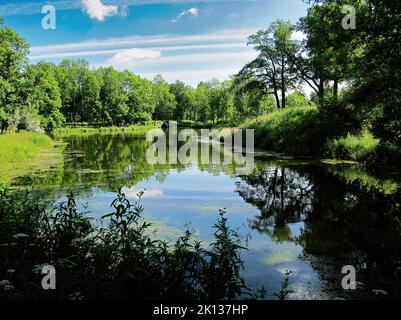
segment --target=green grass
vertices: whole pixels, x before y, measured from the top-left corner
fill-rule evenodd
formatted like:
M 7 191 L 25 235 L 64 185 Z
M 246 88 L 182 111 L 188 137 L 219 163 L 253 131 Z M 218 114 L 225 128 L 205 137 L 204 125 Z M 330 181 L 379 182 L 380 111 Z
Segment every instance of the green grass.
M 364 131 L 357 135 L 353 135 L 349 134 L 345 137 L 330 140 L 326 143 L 325 148 L 325 155 L 335 159 L 353 160 L 354 161 L 365 162 L 369 160 L 374 154 L 380 142 L 379 140 L 374 138 L 368 131 Z
M 289 108 L 282 110 L 278 110 L 254 119 L 247 120 L 240 125 L 241 128 L 255 129 L 255 146 L 259 148 L 297 155 L 317 155 L 320 150 L 320 139 L 318 120 L 319 112 L 318 108 L 314 106 L 304 107 Z
M 125 133 L 134 134 L 140 136 L 144 136 L 150 130 L 156 128 L 160 128 L 161 123 L 157 122 L 152 124 L 142 125 L 134 125 L 127 127 L 117 127 L 113 126 L 107 127 L 71 127 L 61 128 L 55 129 L 52 133 L 54 137 L 59 138 L 71 136 L 81 136 L 97 134 L 118 134 Z
M 16 176 L 18 174 L 25 172 L 25 169 L 31 168 L 35 166 L 40 162 L 44 162 L 49 163 L 50 159 L 50 155 L 54 153 L 54 141 L 48 136 L 43 134 L 26 132 L 22 132 L 18 133 L 13 133 L 0 135 L 0 179 L 8 180 L 8 178 Z

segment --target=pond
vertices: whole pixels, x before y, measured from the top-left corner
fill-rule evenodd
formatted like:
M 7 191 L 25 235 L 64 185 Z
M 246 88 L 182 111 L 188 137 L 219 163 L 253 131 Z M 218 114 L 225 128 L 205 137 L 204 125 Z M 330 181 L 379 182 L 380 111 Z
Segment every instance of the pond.
M 286 270 L 292 271 L 289 280 L 291 290 L 290 299 L 378 298 L 400 296 L 401 258 L 401 180 L 398 173 L 382 169 L 377 172 L 370 172 L 360 165 L 341 163 L 325 163 L 321 161 L 273 160 L 260 153 L 256 157 L 254 171 L 247 175 L 238 175 L 231 166 L 191 164 L 185 165 L 170 164 L 150 165 L 145 156 L 149 144 L 144 138 L 126 134 L 96 135 L 63 138 L 66 145 L 63 162 L 48 170 L 39 170 L 13 180 L 17 188 L 32 188 L 41 194 L 42 199 L 55 203 L 63 200 L 70 191 L 74 192 L 78 202 L 88 210 L 90 215 L 97 218 L 110 211 L 110 204 L 121 186 L 129 199 L 136 199 L 139 191 L 146 190 L 141 202 L 145 209 L 145 216 L 160 237 L 173 241 L 188 227 L 196 230 L 196 236 L 206 244 L 212 239 L 213 225 L 218 217 L 219 209 L 226 210 L 230 226 L 239 230 L 248 246 L 242 254 L 244 265 L 243 275 L 249 288 L 266 287 L 268 298 L 272 298 L 272 294 L 280 290 Z M 341 271 L 344 265 L 353 265 L 357 271 L 357 290 L 344 290 L 341 286 L 343 275 Z

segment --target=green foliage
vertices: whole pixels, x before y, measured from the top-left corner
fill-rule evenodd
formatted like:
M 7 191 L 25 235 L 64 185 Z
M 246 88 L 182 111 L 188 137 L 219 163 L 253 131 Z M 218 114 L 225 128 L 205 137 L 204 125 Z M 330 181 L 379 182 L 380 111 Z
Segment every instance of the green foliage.
M 238 75 L 236 81 L 246 90 L 253 90 L 274 95 L 277 107 L 282 108 L 286 108 L 286 95 L 289 90 L 294 89 L 298 80 L 296 66 L 292 58 L 299 49 L 299 43 L 291 38 L 295 28 L 293 25 L 282 20 L 277 20 L 270 25 L 268 29 L 259 31 L 249 37 L 249 42 L 259 53 L 258 57 L 254 60 L 245 65 Z
M 318 121 L 319 111 L 317 107 L 299 107 L 297 108 L 289 108 L 282 110 L 278 110 L 255 119 L 248 120 L 241 124 L 241 127 L 255 129 L 255 143 L 258 147 L 262 147 L 268 150 L 273 150 L 281 152 L 287 152 L 300 155 L 320 154 L 321 138 Z
M 282 286 L 279 292 L 274 294 L 273 295 L 273 296 L 282 301 L 285 300 L 288 295 L 294 292 L 295 291 L 291 290 L 288 289 L 289 285 L 289 276 L 290 276 L 292 272 L 287 270 L 286 270 L 285 274 L 285 278 L 282 284 Z
M 236 299 L 245 294 L 255 297 L 246 287 L 240 275 L 242 263 L 239 253 L 243 248 L 238 234 L 228 227 L 224 212 L 220 211 L 220 217 L 215 226 L 215 242 L 205 249 L 201 242 L 192 239 L 193 232 L 189 230 L 173 244 L 159 240 L 147 231 L 151 225 L 143 219 L 143 208 L 140 203 L 143 192 L 138 193 L 139 200 L 132 204 L 120 190 L 111 205 L 114 210 L 101 218 L 107 223 L 107 227 L 94 227 L 85 212 L 79 212 L 72 193 L 67 200 L 49 212 L 29 195 L 14 194 L 5 189 L 0 192 L 0 219 L 4 222 L 0 227 L 0 242 L 3 248 L 0 254 L 0 279 L 8 281 L 10 285 L 0 291 L 0 297 L 4 299 L 117 299 L 121 300 L 130 299 Z M 57 274 L 57 291 L 40 290 L 40 276 L 34 273 L 45 264 L 50 264 L 55 267 Z M 13 273 L 6 272 L 13 269 Z
M 312 105 L 312 104 L 305 96 L 302 92 L 296 91 L 287 96 L 287 107 L 307 107 Z
M 153 86 L 153 90 L 156 101 L 153 119 L 158 120 L 168 120 L 173 119 L 174 110 L 175 110 L 177 102 L 176 101 L 175 96 L 171 91 L 169 84 L 160 76 L 159 76 L 154 79 Z M 143 99 L 143 96 L 140 96 L 139 99 Z
M 60 110 L 62 105 L 59 87 L 54 72 L 55 66 L 49 63 L 41 62 L 28 68 L 26 72 L 26 82 L 24 85 L 26 89 L 25 94 L 27 95 L 26 102 L 29 107 L 27 112 L 31 117 L 39 120 L 42 128 L 43 128 L 48 132 L 52 131 L 53 129 L 62 125 L 65 119 Z M 32 125 L 28 121 L 22 122 L 22 128 L 31 131 L 35 131 Z M 37 117 L 30 110 L 34 110 L 37 114 Z
M 365 162 L 371 159 L 378 146 L 380 141 L 372 136 L 372 134 L 367 131 L 363 131 L 363 132 L 357 135 L 353 135 L 349 134 L 345 137 L 330 140 L 325 144 L 326 155 L 332 158 L 337 159 L 352 160 L 356 161 Z

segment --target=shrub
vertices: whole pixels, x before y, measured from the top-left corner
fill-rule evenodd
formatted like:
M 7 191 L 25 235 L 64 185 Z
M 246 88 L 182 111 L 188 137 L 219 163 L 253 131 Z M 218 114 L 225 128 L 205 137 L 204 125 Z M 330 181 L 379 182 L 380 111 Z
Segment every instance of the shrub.
M 345 137 L 330 140 L 326 143 L 325 148 L 325 155 L 336 159 L 351 160 L 363 162 L 367 162 L 370 158 L 374 157 L 374 154 L 379 144 L 379 140 L 374 138 L 368 131 L 364 131 L 357 135 L 353 135 L 349 134 Z
M 377 146 L 374 155 L 366 162 L 370 165 L 383 166 L 390 166 L 401 167 L 401 147 L 391 143 L 382 143 Z

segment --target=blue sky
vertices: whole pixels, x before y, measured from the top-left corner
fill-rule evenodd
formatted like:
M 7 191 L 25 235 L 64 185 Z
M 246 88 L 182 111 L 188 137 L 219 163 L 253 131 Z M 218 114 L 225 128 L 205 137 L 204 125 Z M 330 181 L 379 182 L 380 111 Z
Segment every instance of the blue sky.
M 169 83 L 179 79 L 191 85 L 214 78 L 224 80 L 238 71 L 247 62 L 257 55 L 251 48 L 246 46 L 247 36 L 261 28 L 265 28 L 273 21 L 279 18 L 296 22 L 306 11 L 306 5 L 300 0 L 202 0 L 198 1 L 178 0 L 61 0 L 57 1 L 29 0 L 12 1 L 0 0 L 0 17 L 4 17 L 4 24 L 10 26 L 26 38 L 31 47 L 30 62 L 45 61 L 58 62 L 65 58 L 83 58 L 88 60 L 93 68 L 111 65 L 119 69 L 127 69 L 151 79 L 157 74 L 162 74 Z M 44 30 L 41 25 L 44 15 L 40 12 L 45 4 L 52 4 L 56 9 L 56 30 Z

